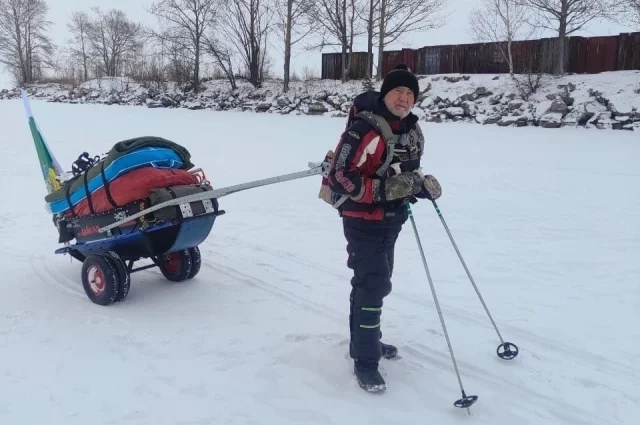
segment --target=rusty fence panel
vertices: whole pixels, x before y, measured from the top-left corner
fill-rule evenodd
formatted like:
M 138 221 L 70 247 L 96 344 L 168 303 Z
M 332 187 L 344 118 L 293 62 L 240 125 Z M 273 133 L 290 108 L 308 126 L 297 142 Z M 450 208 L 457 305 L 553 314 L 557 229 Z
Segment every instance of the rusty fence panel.
M 414 53 L 414 64 L 415 68 L 413 68 L 414 73 L 422 75 L 426 74 L 425 69 L 426 71 L 426 61 L 425 50 L 423 49 L 417 49 Z
M 617 70 L 640 70 L 640 32 L 633 33 L 624 33 L 619 35 L 619 43 L 617 55 L 617 61 L 616 66 Z
M 588 74 L 592 74 L 609 71 L 615 71 L 617 66 L 618 37 L 592 37 L 587 39 L 587 60 L 585 72 Z
M 512 53 L 514 73 L 519 74 L 525 74 L 531 72 L 535 73 L 540 68 L 541 44 L 540 40 L 532 40 L 528 41 L 514 41 L 512 44 Z M 509 72 L 509 65 L 507 61 L 504 73 Z
M 470 45 L 467 49 L 467 66 L 465 72 L 485 74 L 488 73 L 503 73 L 509 71 L 508 60 L 507 43 L 482 43 L 484 44 Z M 515 46 L 511 46 L 513 51 Z
M 438 74 L 445 74 L 450 73 L 452 68 L 451 64 L 453 59 L 451 58 L 452 54 L 451 50 L 452 46 L 444 45 L 439 47 L 439 55 L 440 57 Z
M 383 65 L 382 74 L 383 76 L 390 71 L 396 66 L 402 63 L 406 64 L 409 68 L 416 72 L 416 50 L 407 48 L 402 50 L 388 51 L 384 52 L 383 61 Z
M 369 73 L 368 65 L 373 63 L 373 54 L 370 55 L 366 52 L 353 52 L 351 55 L 351 59 L 349 71 L 349 79 L 362 79 L 366 77 Z M 368 61 L 370 57 L 371 62 Z
M 416 60 L 415 62 L 416 57 L 415 50 L 413 49 L 402 49 L 402 62 L 407 65 L 410 69 L 415 70 L 416 66 Z
M 423 66 L 418 68 L 423 74 L 427 75 L 438 74 L 440 67 L 440 56 L 438 47 L 425 47 L 420 50 L 422 52 L 423 62 Z
M 508 62 L 499 48 L 506 43 L 475 43 L 473 44 L 426 46 L 419 49 L 406 49 L 383 52 L 383 75 L 400 63 L 405 63 L 415 72 L 421 75 L 459 73 L 509 73 Z M 564 55 L 563 59 L 565 72 L 591 74 L 609 71 L 628 70 L 640 70 L 640 32 L 618 34 L 614 36 L 592 37 L 569 36 L 565 40 Z M 557 37 L 532 40 L 513 41 L 512 51 L 515 73 L 529 72 L 553 74 L 557 68 L 556 52 L 560 42 Z M 338 58 L 325 65 L 325 59 L 323 54 L 323 75 L 338 75 L 333 78 L 340 78 L 339 53 Z M 360 75 L 359 71 L 352 75 Z
M 387 73 L 397 65 L 402 63 L 402 51 L 388 51 L 384 52 L 382 74 L 383 76 Z
M 463 73 L 464 63 L 464 51 L 461 46 L 453 45 L 447 45 L 445 46 L 440 46 L 440 74 L 459 73 Z
M 321 79 L 341 79 L 341 66 L 342 62 L 341 58 L 341 54 L 331 53 L 322 53 L 322 60 Z
M 342 55 L 339 51 L 335 53 L 322 53 L 322 64 L 321 79 L 342 79 Z M 350 55 L 350 62 L 348 78 L 351 79 L 362 79 L 366 77 L 367 73 L 367 59 L 369 56 L 373 59 L 373 55 L 369 55 L 367 52 L 352 52 Z
M 577 37 L 571 37 L 569 41 L 569 51 L 570 49 L 569 61 L 566 68 L 567 72 L 571 72 L 581 74 L 586 72 L 587 64 L 587 59 L 588 53 L 587 44 L 584 37 Z

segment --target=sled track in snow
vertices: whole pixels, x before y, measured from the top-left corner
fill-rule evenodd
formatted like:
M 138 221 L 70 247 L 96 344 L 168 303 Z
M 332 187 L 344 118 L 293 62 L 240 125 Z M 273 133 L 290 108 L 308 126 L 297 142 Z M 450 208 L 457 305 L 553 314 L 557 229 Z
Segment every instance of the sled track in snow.
M 522 407 L 509 410 L 515 414 L 523 410 L 531 411 L 538 415 L 546 412 L 563 422 L 578 425 L 594 425 L 607 423 L 606 418 L 594 419 L 593 413 L 571 404 L 528 388 L 526 384 L 517 379 L 505 379 L 503 367 L 523 367 L 523 365 L 502 365 L 499 360 L 494 363 L 495 367 L 480 367 L 457 358 L 458 365 L 463 376 L 463 382 L 471 378 L 485 383 L 492 388 L 510 388 L 505 392 L 519 395 L 513 403 Z M 340 313 L 335 310 L 309 300 L 292 291 L 288 291 L 276 285 L 247 273 L 243 272 L 205 260 L 202 265 L 208 269 L 264 291 L 296 307 L 311 311 L 323 317 L 342 323 L 347 319 L 346 313 Z M 401 359 L 394 361 L 395 367 L 400 367 L 402 373 L 419 370 L 430 376 L 433 370 L 438 370 L 441 375 L 438 380 L 450 379 L 454 381 L 455 377 L 448 351 L 443 340 L 438 349 L 431 349 L 419 342 L 401 347 Z M 482 388 L 477 388 L 478 394 L 482 396 Z M 349 361 L 348 353 L 344 352 L 344 358 Z M 473 389 L 469 387 L 470 393 L 474 393 Z
M 517 396 L 513 403 L 522 407 L 509 410 L 515 414 L 523 410 L 530 411 L 537 416 L 546 414 L 564 423 L 580 425 L 618 424 L 608 416 L 594 417 L 593 413 L 553 395 L 549 395 L 531 388 L 540 386 L 540 380 L 535 377 L 535 367 L 525 363 L 504 365 L 502 360 L 488 363 L 492 367 L 480 367 L 461 359 L 459 354 L 456 359 L 463 376 L 483 382 L 493 388 L 510 388 L 507 392 Z M 290 257 L 288 253 L 281 253 L 250 244 L 244 245 L 252 251 L 262 253 L 258 256 L 248 256 L 252 263 L 251 270 L 263 270 L 266 266 L 274 275 L 275 283 L 270 283 L 268 278 L 254 276 L 258 272 L 245 272 L 207 260 L 208 255 L 204 255 L 203 266 L 217 273 L 225 275 L 275 296 L 300 309 L 300 307 L 341 324 L 346 323 L 347 311 L 341 312 L 329 306 L 315 302 L 301 295 L 299 291 L 286 289 L 286 285 L 299 283 L 296 279 L 285 278 L 286 272 L 282 266 L 272 266 L 268 261 L 254 260 L 266 255 L 306 268 L 310 268 L 343 280 L 345 276 L 308 261 Z M 529 344 L 533 343 L 550 355 L 556 355 L 567 359 L 568 364 L 576 362 L 589 366 L 594 362 L 606 365 L 607 369 L 601 373 L 613 373 L 621 377 L 635 376 L 638 372 L 619 362 L 613 361 L 561 342 L 530 333 L 516 326 L 503 326 L 497 322 L 507 341 L 511 340 L 522 347 L 521 358 L 531 354 L 526 351 L 526 344 L 519 344 L 519 339 L 525 339 Z M 419 342 L 401 347 L 402 352 L 401 369 L 406 371 L 419 369 L 429 374 L 432 369 L 451 371 L 451 380 L 456 380 L 445 342 L 442 340 L 437 349 L 432 349 Z M 495 346 L 488 347 L 492 357 L 499 340 L 478 300 L 478 313 L 473 313 L 457 308 L 444 307 L 445 320 L 449 316 L 463 323 L 470 323 L 487 331 L 487 337 L 495 337 Z M 424 308 L 424 302 L 396 290 L 395 295 L 403 301 Z M 506 368 L 518 368 L 520 373 L 510 379 L 505 377 Z M 529 387 L 522 380 L 525 373 L 535 384 Z M 535 359 L 541 362 L 540 356 L 533 355 Z M 609 389 L 613 392 L 620 391 L 623 398 L 622 390 Z M 442 331 L 437 331 L 438 335 L 443 338 Z M 478 388 L 478 394 L 482 397 L 482 391 Z M 519 362 L 519 358 L 512 362 Z
M 280 287 L 265 280 L 229 267 L 218 264 L 214 264 L 212 261 L 203 259 L 202 266 L 219 274 L 225 275 L 243 283 L 259 289 L 298 308 L 304 308 L 326 318 L 338 321 L 344 321 L 345 317 L 343 314 L 331 309 L 330 307 L 320 306 L 316 303 L 309 300 L 292 291 L 285 290 Z
M 306 269 L 311 268 L 324 274 L 329 275 L 342 281 L 348 282 L 351 278 L 351 273 L 346 268 L 346 249 L 345 252 L 345 263 L 344 261 L 345 272 L 337 272 L 321 263 L 312 261 L 305 259 L 291 256 L 291 253 L 277 250 L 265 247 L 265 246 L 252 243 L 232 237 L 225 237 L 221 239 L 232 245 L 241 245 L 259 253 L 263 253 L 275 258 L 288 261 L 289 262 Z M 270 265 L 272 267 L 276 269 L 278 268 Z M 279 270 L 285 273 L 287 271 Z
M 547 412 L 564 423 L 575 425 L 592 425 L 615 424 L 619 422 L 609 422 L 606 417 L 594 418 L 593 413 L 573 404 L 567 403 L 560 398 L 546 395 L 528 386 L 526 381 L 521 381 L 514 376 L 510 378 L 504 375 L 508 368 L 523 368 L 523 364 L 501 365 L 496 359 L 495 368 L 480 367 L 466 361 L 461 361 L 458 355 L 456 359 L 467 394 L 477 394 L 481 399 L 483 392 L 482 387 L 470 383 L 470 381 L 479 381 L 485 383 L 488 388 L 501 388 L 501 393 L 515 395 L 509 402 L 521 407 L 517 408 L 510 408 L 509 411 L 520 414 L 521 410 L 528 410 L 537 415 Z M 411 346 L 402 347 L 404 361 L 409 368 L 429 371 L 435 369 L 446 371 L 451 381 L 455 381 L 455 375 L 449 354 L 439 350 L 431 349 L 421 343 L 417 343 Z M 441 376 L 440 380 L 446 378 Z M 540 385 L 536 382 L 534 386 Z
M 86 295 L 83 288 L 80 279 L 80 268 L 78 268 L 75 281 L 67 275 L 67 271 L 62 269 L 58 263 L 48 256 L 40 254 L 36 256 L 31 256 L 29 260 L 33 273 L 40 281 L 46 285 L 55 287 L 76 298 L 86 299 Z
M 572 346 L 562 341 L 548 338 L 528 331 L 524 328 L 509 325 L 508 321 L 494 317 L 498 327 L 505 341 L 511 341 L 522 348 L 526 348 L 526 344 L 519 344 L 520 339 L 526 340 L 529 346 L 535 345 L 535 348 L 543 349 L 547 353 L 554 353 L 560 357 L 571 358 L 582 362 L 587 366 L 595 364 L 606 365 L 607 370 L 625 378 L 631 377 L 633 380 L 640 381 L 640 370 L 631 368 L 631 364 L 625 364 L 617 361 L 613 358 L 591 353 L 578 346 Z M 477 325 L 490 337 L 494 338 L 496 347 L 500 342 L 485 311 L 477 300 L 477 312 L 471 312 L 467 309 L 461 309 L 456 307 L 444 306 L 440 300 L 441 305 L 446 322 L 448 317 L 454 318 L 462 323 L 473 323 Z M 424 307 L 424 302 L 402 293 L 398 293 L 397 296 L 409 303 Z M 433 315 L 437 314 L 434 307 Z M 611 388 L 612 392 L 616 390 Z

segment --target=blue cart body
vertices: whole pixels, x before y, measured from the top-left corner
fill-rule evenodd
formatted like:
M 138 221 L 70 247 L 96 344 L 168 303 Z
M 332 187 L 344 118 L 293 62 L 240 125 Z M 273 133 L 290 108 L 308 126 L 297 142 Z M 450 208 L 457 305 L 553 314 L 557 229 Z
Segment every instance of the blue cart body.
M 133 260 L 173 253 L 198 246 L 207 238 L 211 231 L 217 216 L 212 214 L 184 219 L 178 223 L 163 222 L 143 230 L 138 230 L 87 242 L 80 242 L 57 249 L 55 254 L 69 254 L 82 261 L 89 255 L 103 253 L 111 251 L 116 253 L 124 260 Z

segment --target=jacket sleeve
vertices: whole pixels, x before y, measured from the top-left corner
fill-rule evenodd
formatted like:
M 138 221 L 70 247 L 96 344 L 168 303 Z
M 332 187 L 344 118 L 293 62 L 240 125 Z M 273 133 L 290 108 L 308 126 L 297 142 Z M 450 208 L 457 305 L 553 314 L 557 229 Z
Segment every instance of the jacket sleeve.
M 349 195 L 355 201 L 361 203 L 373 203 L 373 193 L 374 179 L 366 176 L 361 172 L 361 166 L 366 163 L 369 156 L 375 155 L 379 156 L 384 148 L 384 143 L 381 137 L 364 121 L 356 121 L 343 133 L 335 153 L 334 164 L 329 175 L 329 186 L 333 192 L 343 195 Z

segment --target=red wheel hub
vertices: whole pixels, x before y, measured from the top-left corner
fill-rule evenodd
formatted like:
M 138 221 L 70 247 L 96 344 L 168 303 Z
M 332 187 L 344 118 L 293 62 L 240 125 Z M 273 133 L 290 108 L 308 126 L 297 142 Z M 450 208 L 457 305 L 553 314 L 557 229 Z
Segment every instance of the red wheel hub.
M 166 272 L 171 275 L 176 275 L 180 272 L 181 264 L 181 257 L 180 253 L 171 253 L 166 256 L 164 266 Z
M 105 276 L 102 270 L 99 266 L 95 265 L 91 265 L 87 271 L 87 276 L 90 288 L 94 295 L 101 296 L 105 291 L 106 285 Z

